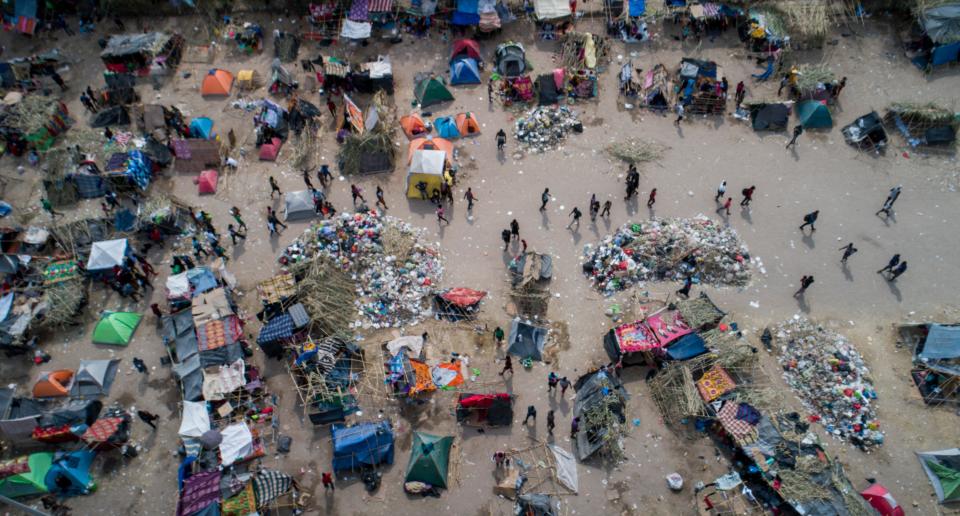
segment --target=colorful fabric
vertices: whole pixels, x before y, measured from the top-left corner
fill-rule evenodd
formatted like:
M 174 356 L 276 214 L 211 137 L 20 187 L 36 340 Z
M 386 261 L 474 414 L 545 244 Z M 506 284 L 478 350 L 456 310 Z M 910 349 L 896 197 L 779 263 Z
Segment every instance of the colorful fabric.
M 123 418 L 119 417 L 110 417 L 96 420 L 87 430 L 82 436 L 82 440 L 88 443 L 101 443 L 107 441 L 116 433 L 123 422 Z
M 666 346 L 683 336 L 688 334 L 693 331 L 685 322 L 679 312 L 672 312 L 672 317 L 668 316 L 671 314 L 664 313 L 649 317 L 645 321 L 647 325 L 661 346 Z
M 209 321 L 197 328 L 198 346 L 199 351 L 213 350 L 237 342 L 242 334 L 238 316 L 229 316 L 222 319 Z
M 349 71 L 348 65 L 331 57 L 324 62 L 324 74 L 327 76 L 346 77 Z
M 412 396 L 421 393 L 435 391 L 436 387 L 433 382 L 430 368 L 426 363 L 413 359 L 408 359 L 414 374 L 415 383 L 410 386 L 409 394 Z
M 30 471 L 29 462 L 29 456 L 24 456 L 5 461 L 0 463 L 0 479 L 28 472 Z
M 237 494 L 229 498 L 223 500 L 221 510 L 222 516 L 245 516 L 256 512 L 257 504 L 252 482 L 247 482 L 241 491 Z
M 43 272 L 44 285 L 50 285 L 71 279 L 77 276 L 77 260 L 63 260 L 50 263 Z
M 282 299 L 292 297 L 295 293 L 295 284 L 293 276 L 287 272 L 273 277 L 259 283 L 258 290 L 261 300 L 267 303 L 273 303 L 280 302 Z
M 177 516 L 186 516 L 194 514 L 219 501 L 220 497 L 220 482 L 221 474 L 219 470 L 198 472 L 185 480 L 177 509 Z
M 363 22 L 369 20 L 369 0 L 354 0 L 349 11 L 348 18 L 351 20 Z
M 618 327 L 614 330 L 621 352 L 626 353 L 647 351 L 661 347 L 661 345 L 656 337 L 643 321 L 637 321 L 637 322 L 625 324 Z
M 388 12 L 392 10 L 393 0 L 369 0 L 369 12 L 380 13 L 384 12 Z
M 756 431 L 752 425 L 745 421 L 737 419 L 736 416 L 738 409 L 738 404 L 728 400 L 717 414 L 717 418 L 721 423 L 725 430 L 737 441 L 744 441 L 746 437 L 753 435 Z
M 35 441 L 51 444 L 55 444 L 78 441 L 78 436 L 71 431 L 70 425 L 60 425 L 62 426 L 39 427 L 34 428 L 31 437 Z
M 294 325 L 292 317 L 288 314 L 284 313 L 271 319 L 262 329 L 258 337 L 258 344 L 270 343 L 292 337 L 293 333 Z
M 281 471 L 262 469 L 257 474 L 253 481 L 253 487 L 258 507 L 262 507 L 271 501 L 288 492 L 293 487 L 293 478 Z
M 727 372 L 719 366 L 715 366 L 709 370 L 696 382 L 697 388 L 702 398 L 708 403 L 735 388 L 736 384 Z
M 736 418 L 746 422 L 754 426 L 758 424 L 761 418 L 761 414 L 758 410 L 747 403 L 744 402 L 739 404 L 736 414 Z

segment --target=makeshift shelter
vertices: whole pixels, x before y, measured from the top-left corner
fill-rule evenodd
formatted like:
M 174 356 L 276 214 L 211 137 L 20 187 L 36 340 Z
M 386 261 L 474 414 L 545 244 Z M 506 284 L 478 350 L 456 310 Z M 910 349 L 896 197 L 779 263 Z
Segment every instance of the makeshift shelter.
M 0 478 L 0 495 L 11 498 L 40 495 L 49 492 L 45 480 L 53 462 L 54 454 L 47 451 L 0 462 L 0 471 L 11 473 Z
M 392 64 L 388 56 L 381 55 L 374 61 L 367 62 L 359 65 L 359 71 L 353 71 L 348 74 L 350 80 L 355 90 L 361 93 L 375 94 L 379 91 L 383 91 L 390 95 L 394 95 L 394 84 L 392 70 Z
M 458 423 L 485 424 L 492 426 L 510 426 L 513 421 L 513 397 L 508 393 L 483 394 L 459 393 L 456 408 L 456 416 Z
M 234 75 L 224 69 L 211 69 L 203 79 L 200 90 L 202 96 L 229 96 L 234 79 Z
M 474 317 L 479 310 L 480 303 L 487 294 L 486 292 L 462 287 L 450 289 L 435 296 L 434 301 L 436 308 L 435 312 L 438 317 L 453 321 L 457 321 Z
M 142 318 L 142 314 L 131 312 L 105 312 L 95 327 L 93 334 L 93 342 L 99 344 L 120 345 L 124 346 L 128 344 L 132 337 Z
M 453 59 L 450 64 L 450 85 L 479 84 L 482 82 L 479 67 L 477 62 L 474 58 L 460 56 Z
M 527 68 L 525 57 L 525 52 L 521 44 L 512 42 L 501 43 L 497 48 L 495 55 L 495 67 L 497 72 L 501 75 L 508 78 L 514 78 L 519 77 L 525 73 Z
M 576 437 L 576 454 L 580 460 L 584 460 L 602 448 L 609 452 L 620 446 L 619 441 L 626 422 L 625 413 L 626 392 L 615 375 L 599 370 L 582 376 L 575 382 L 576 398 L 573 414 L 573 418 L 580 418 L 580 427 Z
M 82 360 L 76 372 L 70 393 L 71 397 L 96 397 L 109 394 L 111 388 L 115 378 L 120 360 L 115 359 L 111 360 Z
M 917 455 L 925 472 L 934 488 L 939 503 L 948 503 L 960 501 L 960 447 L 929 452 L 918 452 Z
M 285 220 L 289 221 L 313 218 L 316 214 L 315 205 L 312 192 L 307 189 L 302 191 L 288 192 L 284 194 L 285 207 L 284 212 Z
M 103 272 L 112 271 L 114 266 L 122 266 L 128 251 L 129 244 L 127 239 L 117 239 L 113 240 L 93 242 L 86 266 L 87 271 L 92 272 Z
M 889 490 L 879 483 L 874 483 L 859 493 L 881 516 L 905 516 L 905 511 L 895 500 Z
M 380 464 L 393 464 L 394 458 L 394 433 L 389 421 L 380 421 L 376 423 L 366 422 L 350 426 L 335 424 L 331 426 L 331 431 L 334 453 L 333 451 L 332 467 L 334 471 L 357 470 L 367 467 L 374 467 Z
M 960 325 L 929 324 L 901 325 L 898 330 L 900 338 L 898 345 L 903 345 L 913 350 L 914 370 L 910 373 L 926 404 L 937 405 L 945 402 L 956 401 L 960 392 Z
M 124 106 L 116 105 L 99 111 L 96 115 L 90 122 L 90 127 L 95 128 L 114 127 L 128 125 L 132 122 L 127 108 Z
M 445 152 L 436 150 L 415 150 L 412 155 L 407 176 L 407 198 L 412 199 L 417 199 L 423 196 L 417 185 L 423 183 L 425 195 L 429 197 L 435 190 L 440 191 L 442 182 L 446 181 L 444 174 Z
M 454 97 L 440 79 L 434 76 L 422 76 L 416 80 L 414 91 L 414 95 L 417 102 L 422 108 L 447 101 L 453 101 Z
M 755 131 L 781 131 L 786 130 L 788 124 L 789 108 L 784 104 L 754 104 L 750 106 L 750 114 L 752 126 Z
M 572 15 L 572 11 L 570 2 L 563 0 L 534 0 L 534 12 L 537 20 L 542 21 L 555 20 L 567 17 Z
M 382 124 L 378 124 L 377 128 L 360 135 L 352 133 L 348 136 L 337 156 L 340 170 L 345 174 L 373 174 L 393 171 L 396 151 L 394 146 L 392 132 L 382 129 Z
M 199 194 L 215 194 L 217 190 L 218 180 L 218 174 L 216 170 L 209 169 L 201 172 L 197 180 Z
M 460 133 L 452 116 L 448 116 L 444 117 L 440 117 L 434 120 L 434 126 L 439 137 L 449 139 L 456 139 L 460 137 Z
M 237 88 L 243 91 L 251 91 L 263 85 L 263 80 L 259 73 L 254 70 L 248 70 L 241 70 L 237 73 L 236 80 Z
M 213 136 L 213 131 L 214 121 L 207 117 L 199 117 L 191 120 L 189 128 L 190 130 L 190 135 L 192 138 L 209 139 Z
M 453 444 L 453 437 L 447 436 L 438 436 L 415 431 L 413 437 L 410 460 L 408 464 L 404 482 L 422 482 L 438 488 L 446 489 L 450 450 Z
M 410 141 L 427 134 L 429 131 L 421 117 L 416 114 L 410 114 L 400 118 L 399 123 L 404 133 Z
M 197 174 L 206 169 L 212 167 L 219 167 L 221 162 L 220 151 L 220 143 L 215 140 L 193 139 L 173 140 L 173 149 L 176 160 L 174 165 L 175 171 L 186 173 Z
M 259 155 L 259 160 L 264 161 L 276 161 L 282 146 L 282 141 L 279 137 L 274 137 L 267 143 L 265 143 L 260 146 Z
M 300 40 L 296 35 L 282 31 L 276 31 L 274 34 L 274 56 L 284 62 L 291 62 L 295 60 L 299 51 L 300 45 Z
M 888 138 L 880 117 L 875 111 L 858 118 L 852 123 L 843 127 L 841 131 L 847 143 L 856 146 L 861 149 L 867 147 L 872 148 L 878 151 L 886 146 Z
M 475 115 L 471 112 L 457 114 L 455 119 L 457 128 L 461 137 L 466 137 L 478 135 L 481 133 L 480 125 Z
M 475 40 L 469 39 L 460 39 L 454 41 L 451 54 L 451 62 L 455 59 L 462 56 L 473 59 L 477 62 L 482 61 L 479 44 Z
M 691 58 L 682 58 L 677 74 L 678 96 L 678 102 L 684 104 L 687 114 L 720 115 L 725 114 L 726 104 L 726 98 L 717 90 L 723 76 L 722 70 L 714 61 L 707 61 Z
M 672 94 L 672 84 L 669 73 L 663 64 L 657 64 L 651 70 L 647 71 L 643 81 L 641 93 L 642 99 L 641 105 L 650 109 L 662 111 L 669 109 L 670 105 L 670 98 Z
M 545 74 L 538 76 L 536 83 L 536 89 L 538 93 L 538 104 L 542 106 L 554 104 L 558 102 L 561 92 L 558 87 L 554 78 L 554 74 Z
M 100 55 L 107 69 L 112 72 L 129 72 L 140 76 L 165 74 L 175 70 L 182 57 L 184 39 L 178 34 L 171 35 L 158 32 L 151 33 L 116 35 L 110 37 L 105 48 Z
M 931 102 L 925 103 L 917 103 L 897 102 L 888 107 L 884 120 L 896 130 L 910 147 L 926 147 L 928 151 L 937 148 L 943 148 L 949 152 L 953 149 L 956 139 L 957 130 L 960 126 L 960 119 L 955 114 L 953 110 Z
M 920 34 L 913 43 L 908 45 L 908 49 L 916 49 L 908 54 L 914 64 L 922 70 L 927 71 L 934 67 L 960 62 L 960 3 L 949 1 L 928 1 L 926 2 L 917 2 L 918 20 Z
M 529 322 L 523 322 L 518 319 L 514 319 L 511 324 L 508 340 L 508 353 L 524 358 L 529 358 L 538 361 L 543 360 L 543 351 L 548 333 L 548 329 L 535 326 Z
M 48 372 L 42 372 L 33 387 L 32 394 L 34 398 L 62 397 L 68 395 L 74 373 L 70 370 L 56 370 Z
M 797 117 L 801 125 L 806 129 L 830 128 L 833 124 L 832 117 L 829 110 L 825 104 L 819 101 L 813 100 L 807 100 L 797 103 L 796 108 Z
M 526 493 L 517 497 L 515 508 L 515 514 L 527 516 L 557 516 L 558 514 L 555 507 L 558 502 L 552 496 L 545 494 Z

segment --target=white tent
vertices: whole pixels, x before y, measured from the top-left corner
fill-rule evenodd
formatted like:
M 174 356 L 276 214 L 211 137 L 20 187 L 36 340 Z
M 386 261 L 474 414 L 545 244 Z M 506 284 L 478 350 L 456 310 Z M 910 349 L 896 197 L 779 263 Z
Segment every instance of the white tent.
M 167 298 L 171 299 L 190 298 L 190 286 L 188 277 L 186 272 L 169 276 L 166 282 Z
M 111 269 L 115 266 L 122 265 L 128 248 L 128 243 L 127 239 L 114 239 L 116 240 L 101 241 L 93 243 L 90 252 L 88 262 L 86 267 L 88 271 L 98 271 Z
M 222 441 L 219 446 L 221 458 L 221 462 L 223 466 L 229 466 L 238 460 L 252 453 L 253 449 L 253 437 L 246 423 L 238 423 L 226 427 L 222 431 Z
M 212 428 L 206 406 L 206 402 L 200 402 L 184 401 L 182 419 L 178 434 L 184 437 L 199 437 Z
M 411 173 L 421 173 L 442 175 L 444 167 L 446 152 L 437 150 L 416 150 L 411 160 L 409 171 Z
M 312 193 L 306 189 L 302 191 L 289 192 L 285 194 L 285 220 L 293 220 L 310 218 L 316 215 Z
M 80 365 L 75 374 L 70 393 L 72 397 L 94 397 L 104 395 L 108 395 L 118 369 L 119 359 L 111 360 L 81 360 Z
M 568 0 L 535 0 L 535 14 L 538 20 L 548 20 L 566 17 L 571 15 L 571 9 Z

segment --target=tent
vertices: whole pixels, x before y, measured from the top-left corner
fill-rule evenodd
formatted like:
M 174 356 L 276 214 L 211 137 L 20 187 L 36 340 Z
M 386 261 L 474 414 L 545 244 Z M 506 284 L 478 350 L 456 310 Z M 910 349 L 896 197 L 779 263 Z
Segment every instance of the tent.
M 279 154 L 282 144 L 282 140 L 277 137 L 273 137 L 269 143 L 265 143 L 260 147 L 259 160 L 264 161 L 275 161 Z
M 534 7 L 536 18 L 541 21 L 550 20 L 566 17 L 572 14 L 570 2 L 563 0 L 534 0 Z
M 284 194 L 285 204 L 285 220 L 289 221 L 294 220 L 311 218 L 316 215 L 313 194 L 308 190 L 301 190 L 303 191 L 288 192 Z
M 827 107 L 824 103 L 814 100 L 806 100 L 798 103 L 796 107 L 797 118 L 801 124 L 805 129 L 818 128 L 828 128 L 833 126 L 832 117 Z
M 456 125 L 461 137 L 465 137 L 479 135 L 481 132 L 480 124 L 475 116 L 472 112 L 467 112 L 465 113 L 460 113 L 456 115 Z
M 491 426 L 510 426 L 513 421 L 513 398 L 509 393 L 482 394 L 461 393 L 458 397 L 456 416 L 458 422 L 468 421 L 474 415 L 472 423 L 476 424 L 485 423 Z
M 86 267 L 87 271 L 111 271 L 113 267 L 122 265 L 128 249 L 128 243 L 127 239 L 114 239 L 116 240 L 100 241 L 92 243 L 91 249 Z
M 522 46 L 518 43 L 505 43 L 498 46 L 495 56 L 495 63 L 496 71 L 501 75 L 508 78 L 513 78 L 518 77 L 524 74 L 526 70 L 525 52 Z
M 81 360 L 80 365 L 76 372 L 70 393 L 72 397 L 93 397 L 109 394 L 119 365 L 120 359 L 110 360 Z
M 114 126 L 129 125 L 131 121 L 128 110 L 123 106 L 116 105 L 99 111 L 96 115 L 90 122 L 91 128 L 101 128 L 109 126 Z
M 0 479 L 0 495 L 12 498 L 44 494 L 49 491 L 44 481 L 53 461 L 54 453 L 42 452 L 6 461 L 0 463 L 0 470 L 19 471 L 19 472 Z
M 212 135 L 212 131 L 214 123 L 209 117 L 199 117 L 191 120 L 189 128 L 190 130 L 190 136 L 193 138 L 210 139 Z
M 438 192 L 444 179 L 444 165 L 446 153 L 438 150 L 415 150 L 412 156 L 407 176 L 407 197 L 411 199 L 421 198 L 421 194 L 417 186 L 420 182 L 426 183 L 426 194 L 429 198 L 435 188 Z
M 927 335 L 917 348 L 916 356 L 924 362 L 928 362 L 932 360 L 949 360 L 960 358 L 960 326 L 952 325 L 931 324 Z
M 455 100 L 453 96 L 441 80 L 432 76 L 428 76 L 420 79 L 416 84 L 414 90 L 414 94 L 417 101 L 421 107 L 425 107 L 446 101 L 450 101 Z
M 553 74 L 541 74 L 537 79 L 538 101 L 539 105 L 543 106 L 557 103 L 560 95 L 560 92 L 557 87 Z
M 960 501 L 960 448 L 954 448 L 930 452 L 918 452 L 917 454 L 922 466 L 935 490 L 939 503 L 947 503 Z
M 400 118 L 400 124 L 403 131 L 409 140 L 413 140 L 429 132 L 422 118 L 416 114 L 410 114 Z
M 230 72 L 220 69 L 211 69 L 202 81 L 201 92 L 202 96 L 229 96 L 234 78 Z
M 122 345 L 127 345 L 132 338 L 133 334 L 142 318 L 142 314 L 131 312 L 105 312 L 95 327 L 93 335 L 93 342 L 99 344 Z
M 428 136 L 416 139 L 411 142 L 408 148 L 408 165 L 411 161 L 416 150 L 437 150 L 445 152 L 445 159 L 448 164 L 451 164 L 453 152 L 453 143 L 446 139 L 437 137 Z
M 543 351 L 548 330 L 544 328 L 534 326 L 529 323 L 514 319 L 511 323 L 511 327 L 508 340 L 508 353 L 516 355 L 524 358 L 531 358 L 538 361 L 542 360 Z
M 447 436 L 437 436 L 415 431 L 413 435 L 413 442 L 410 460 L 407 467 L 405 482 L 419 481 L 440 488 L 447 488 L 447 476 L 450 450 L 453 443 L 453 437 Z
M 848 144 L 862 146 L 871 146 L 877 148 L 881 148 L 885 146 L 887 141 L 887 136 L 880 117 L 875 111 L 860 117 L 850 124 L 842 128 L 841 131 L 844 136 L 845 140 Z
M 96 484 L 88 473 L 96 453 L 89 450 L 80 450 L 55 456 L 52 464 L 45 476 L 44 482 L 48 491 L 60 497 L 66 497 L 84 494 L 88 494 L 96 489 Z
M 475 59 L 468 57 L 458 57 L 450 62 L 450 73 L 451 77 L 450 82 L 451 85 L 471 84 L 479 84 L 482 82 L 478 64 Z
M 57 370 L 48 372 L 42 372 L 34 386 L 32 392 L 34 398 L 56 397 L 65 396 L 69 394 L 70 383 L 73 377 L 73 371 L 69 370 Z
M 452 116 L 447 116 L 435 119 L 434 124 L 438 137 L 449 139 L 458 139 L 461 135 Z
M 332 425 L 331 429 L 334 451 L 332 466 L 334 471 L 359 469 L 368 466 L 375 466 L 382 463 L 392 464 L 394 459 L 394 433 L 388 421 L 381 421 L 376 423 L 367 422 L 349 426 L 337 424 Z
M 873 483 L 867 488 L 859 493 L 881 516 L 905 516 L 904 510 L 895 500 L 887 488 L 877 483 Z
M 479 46 L 477 42 L 471 39 L 461 39 L 454 41 L 451 56 L 451 62 L 461 56 L 474 59 L 476 61 L 482 61 L 482 59 Z
M 199 194 L 212 194 L 216 193 L 218 181 L 218 174 L 216 170 L 209 169 L 201 172 L 197 181 Z
M 789 108 L 783 104 L 761 104 L 752 106 L 750 110 L 751 116 L 752 126 L 755 131 L 781 131 L 787 128 L 789 113 Z

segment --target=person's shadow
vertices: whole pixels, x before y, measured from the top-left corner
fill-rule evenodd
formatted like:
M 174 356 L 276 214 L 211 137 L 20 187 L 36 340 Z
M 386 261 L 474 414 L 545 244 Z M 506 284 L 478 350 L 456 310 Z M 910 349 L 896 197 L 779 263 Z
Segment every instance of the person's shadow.
M 897 285 L 896 280 L 886 280 L 887 285 L 891 292 L 895 297 L 898 303 L 902 303 L 902 295 L 900 290 Z
M 722 207 L 715 211 L 718 215 L 723 221 L 725 225 L 729 226 L 730 224 L 729 219 L 729 215 L 724 207 Z
M 648 210 L 648 218 L 652 220 L 655 219 L 655 209 L 653 205 L 649 205 L 647 206 Z
M 897 222 L 895 214 L 892 210 L 886 217 L 882 217 L 881 219 L 886 226 L 890 228 L 891 222 L 895 224 Z M 879 214 L 875 215 L 879 217 Z
M 684 136 L 682 128 L 682 122 L 679 124 L 675 124 L 678 137 L 682 139 Z
M 808 233 L 803 233 L 802 241 L 809 249 L 813 250 L 815 247 L 815 242 L 813 238 L 813 232 Z
M 842 271 L 846 280 L 851 282 L 855 280 L 846 262 L 842 262 Z
M 497 159 L 500 165 L 502 165 L 506 164 L 506 153 L 502 150 L 498 150 L 497 153 Z
M 752 209 L 748 206 L 742 206 L 740 212 L 741 218 L 745 220 L 749 225 L 753 225 L 752 217 Z
M 548 210 L 544 209 L 541 213 L 541 223 L 543 227 L 544 230 L 549 230 L 550 228 L 549 223 L 550 223 L 548 214 Z
M 796 297 L 797 300 L 798 308 L 804 313 L 808 315 L 810 311 L 810 307 L 805 297 L 805 292 Z
M 638 201 L 636 195 L 625 201 L 625 206 L 628 217 L 638 214 Z
M 790 148 L 791 156 L 794 160 L 795 161 L 799 161 L 799 155 L 796 149 L 796 145 L 792 145 Z

